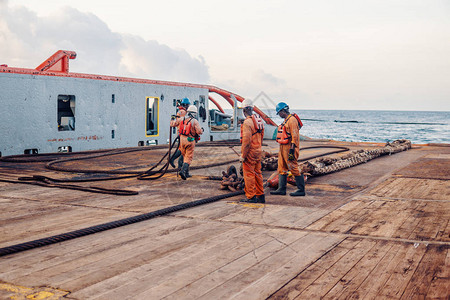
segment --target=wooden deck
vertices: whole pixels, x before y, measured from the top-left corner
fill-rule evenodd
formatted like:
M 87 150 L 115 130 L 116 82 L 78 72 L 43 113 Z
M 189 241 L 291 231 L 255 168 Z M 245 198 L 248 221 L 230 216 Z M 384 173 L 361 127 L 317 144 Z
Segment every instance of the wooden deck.
M 390 156 L 381 157 L 364 164 L 332 174 L 307 180 L 307 197 L 266 196 L 266 204 L 240 204 L 238 196 L 118 228 L 48 246 L 0 257 L 0 299 L 140 299 L 418 299 L 450 299 L 450 147 L 414 146 L 411 150 Z M 53 188 L 0 182 L 0 248 L 132 216 L 226 192 L 218 190 L 219 182 L 204 180 L 205 175 L 218 175 L 226 166 L 192 171 L 193 177 L 184 182 L 171 173 L 156 181 L 143 181 L 131 179 L 83 184 L 112 188 L 122 188 L 139 191 L 137 196 L 116 196 Z M 118 169 L 144 169 L 157 160 L 165 150 L 151 150 L 67 163 L 66 167 Z M 0 161 L 0 178 L 16 178 L 20 175 L 41 174 L 60 178 L 84 175 L 45 170 L 42 163 L 14 165 Z M 227 147 L 197 149 L 194 165 L 236 159 L 236 154 Z M 338 143 L 355 149 L 377 146 L 368 144 Z M 325 151 L 319 148 L 301 152 L 304 157 Z M 334 144 L 330 142 L 303 142 L 302 146 Z M 266 150 L 276 150 L 276 145 L 269 141 Z M 264 172 L 266 179 L 272 172 Z

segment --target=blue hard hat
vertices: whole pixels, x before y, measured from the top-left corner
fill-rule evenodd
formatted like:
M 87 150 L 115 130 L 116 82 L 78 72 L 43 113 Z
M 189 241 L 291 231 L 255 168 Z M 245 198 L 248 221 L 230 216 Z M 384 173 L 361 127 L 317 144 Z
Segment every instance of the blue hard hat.
M 187 98 L 183 98 L 183 101 L 182 99 L 181 104 L 185 104 L 190 105 L 191 104 L 189 99 Z
M 281 102 L 277 104 L 276 107 L 276 112 L 278 115 L 280 111 L 284 109 L 289 109 L 289 107 L 286 103 L 282 102 Z

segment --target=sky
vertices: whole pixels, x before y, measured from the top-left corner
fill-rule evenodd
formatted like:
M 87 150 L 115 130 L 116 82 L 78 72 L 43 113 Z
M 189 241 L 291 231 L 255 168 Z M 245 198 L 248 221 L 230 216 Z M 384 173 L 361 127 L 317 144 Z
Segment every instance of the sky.
M 77 58 L 70 61 L 70 71 L 77 72 L 207 84 L 215 85 L 256 101 L 262 91 L 275 103 L 282 101 L 297 109 L 388 110 L 413 110 L 450 111 L 450 0 L 317 0 L 313 1 L 295 0 L 207 0 L 126 1 L 86 0 L 0 0 L 0 63 L 16 67 L 34 68 L 59 49 L 77 51 Z

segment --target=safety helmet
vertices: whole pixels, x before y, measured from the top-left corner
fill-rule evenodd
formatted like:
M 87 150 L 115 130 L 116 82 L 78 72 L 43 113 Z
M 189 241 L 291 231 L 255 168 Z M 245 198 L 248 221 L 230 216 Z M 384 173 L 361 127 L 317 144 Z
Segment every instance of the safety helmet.
M 182 105 L 190 105 L 191 104 L 189 99 L 187 98 L 183 98 L 181 102 Z
M 188 109 L 187 110 L 188 113 L 197 113 L 198 111 L 196 106 L 194 105 L 190 105 Z
M 253 102 L 249 99 L 245 99 L 242 103 L 242 108 L 246 108 L 249 107 L 253 108 Z
M 289 106 L 285 103 L 283 102 L 281 102 L 277 104 L 276 107 L 276 112 L 278 115 L 280 111 L 285 109 L 289 109 Z

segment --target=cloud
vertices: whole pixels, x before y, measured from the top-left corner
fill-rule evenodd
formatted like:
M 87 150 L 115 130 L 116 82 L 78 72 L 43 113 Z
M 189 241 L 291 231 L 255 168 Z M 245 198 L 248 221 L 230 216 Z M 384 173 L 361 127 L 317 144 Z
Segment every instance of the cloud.
M 70 71 L 75 72 L 136 77 L 152 79 L 205 83 L 209 81 L 208 68 L 203 58 L 193 58 L 184 49 L 173 49 L 156 41 L 148 41 L 134 35 L 124 35 L 111 31 L 105 22 L 92 13 L 84 13 L 70 7 L 66 7 L 46 17 L 40 17 L 34 12 L 22 6 L 16 7 L 9 6 L 7 0 L 0 0 L 0 44 L 5 46 L 0 47 L 1 62 L 16 67 L 34 68 L 59 49 L 77 51 L 77 60 L 71 62 Z
M 257 101 L 261 100 L 261 103 L 254 103 L 264 109 L 272 109 L 277 103 L 281 101 L 289 103 L 290 106 L 294 108 L 305 108 L 305 102 L 310 98 L 308 94 L 301 90 L 301 88 L 295 88 L 283 79 L 262 70 L 255 70 L 246 80 L 227 80 L 219 82 L 219 86 L 220 86 L 235 92 L 246 98 L 252 99 Z M 261 93 L 265 94 L 263 98 L 259 97 Z
M 147 41 L 135 35 L 123 35 L 122 39 L 124 46 L 121 51 L 122 58 L 121 65 L 124 72 L 140 76 L 148 76 L 157 79 L 176 81 L 182 81 L 187 79 L 191 82 L 198 83 L 205 83 L 209 81 L 208 67 L 202 57 L 197 58 L 193 58 L 183 49 L 173 49 L 165 45 L 160 44 L 156 41 Z

